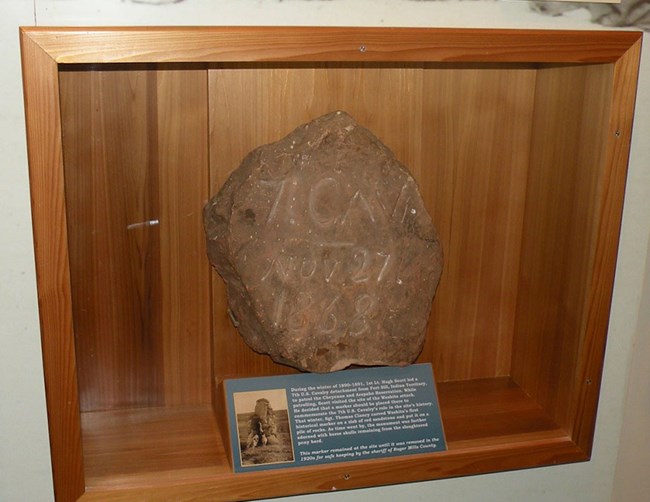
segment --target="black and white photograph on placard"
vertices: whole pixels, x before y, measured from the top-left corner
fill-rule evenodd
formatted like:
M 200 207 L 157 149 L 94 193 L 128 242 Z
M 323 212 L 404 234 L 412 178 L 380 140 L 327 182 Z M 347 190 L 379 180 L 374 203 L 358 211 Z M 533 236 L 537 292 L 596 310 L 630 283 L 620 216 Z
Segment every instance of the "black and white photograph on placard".
M 295 458 L 292 441 L 286 389 L 282 388 L 258 391 L 238 392 L 233 394 L 234 405 L 237 419 L 239 453 L 242 467 L 265 464 L 276 464 L 293 462 Z

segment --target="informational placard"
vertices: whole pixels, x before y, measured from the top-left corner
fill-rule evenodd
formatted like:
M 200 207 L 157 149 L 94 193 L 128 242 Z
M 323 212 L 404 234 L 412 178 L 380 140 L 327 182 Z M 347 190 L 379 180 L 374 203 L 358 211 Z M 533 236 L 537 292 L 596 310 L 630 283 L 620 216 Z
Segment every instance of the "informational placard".
M 224 381 L 234 470 L 241 472 L 403 455 L 444 451 L 446 447 L 431 364 L 419 364 L 405 367 L 381 367 L 349 370 L 325 374 L 303 374 L 230 380 Z

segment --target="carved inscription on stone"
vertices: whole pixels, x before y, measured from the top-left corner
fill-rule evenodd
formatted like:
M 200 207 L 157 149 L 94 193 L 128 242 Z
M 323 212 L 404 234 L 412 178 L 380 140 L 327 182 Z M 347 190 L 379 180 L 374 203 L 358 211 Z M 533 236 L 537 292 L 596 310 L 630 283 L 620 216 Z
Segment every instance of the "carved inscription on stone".
M 334 112 L 301 126 L 280 141 L 253 150 L 204 209 L 209 258 L 227 284 L 229 307 L 246 342 L 256 351 L 270 355 L 274 360 L 303 370 L 321 372 L 333 371 L 352 365 L 404 365 L 413 362 L 421 350 L 432 301 L 442 270 L 442 254 L 437 233 L 425 208 L 414 179 L 375 136 L 344 112 Z

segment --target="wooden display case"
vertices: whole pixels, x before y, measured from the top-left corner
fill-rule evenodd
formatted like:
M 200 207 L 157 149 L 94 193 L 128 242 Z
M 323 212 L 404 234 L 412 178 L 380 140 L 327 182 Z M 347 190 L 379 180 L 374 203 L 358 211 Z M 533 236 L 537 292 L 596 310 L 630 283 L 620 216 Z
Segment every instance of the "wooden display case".
M 641 39 L 635 32 L 330 28 L 22 28 L 21 35 L 37 275 L 52 460 L 57 500 L 191 500 L 246 499 L 379 485 L 587 460 L 591 451 L 611 299 L 630 140 Z M 278 374 L 293 371 L 249 350 L 228 320 L 224 285 L 206 259 L 200 210 L 251 148 L 281 138 L 298 125 L 337 108 L 346 111 L 380 137 L 412 171 L 441 236 L 446 263 L 430 319 L 425 347 L 418 361 L 433 363 L 449 448 L 447 452 L 235 475 L 231 470 L 216 422 L 216 386 L 223 378 Z

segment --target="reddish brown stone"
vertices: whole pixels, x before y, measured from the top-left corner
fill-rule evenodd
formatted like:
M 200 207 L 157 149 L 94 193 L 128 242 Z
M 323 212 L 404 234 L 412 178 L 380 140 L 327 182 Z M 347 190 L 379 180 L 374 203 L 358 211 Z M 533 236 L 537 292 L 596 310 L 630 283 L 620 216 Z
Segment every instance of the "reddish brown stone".
M 334 112 L 301 126 L 280 141 L 253 150 L 204 209 L 209 259 L 227 283 L 229 305 L 244 339 L 257 352 L 269 354 L 275 361 L 309 371 L 328 372 L 354 365 L 404 365 L 413 362 L 421 351 L 432 300 L 442 271 L 442 253 L 436 231 L 412 177 L 376 137 L 343 112 Z

